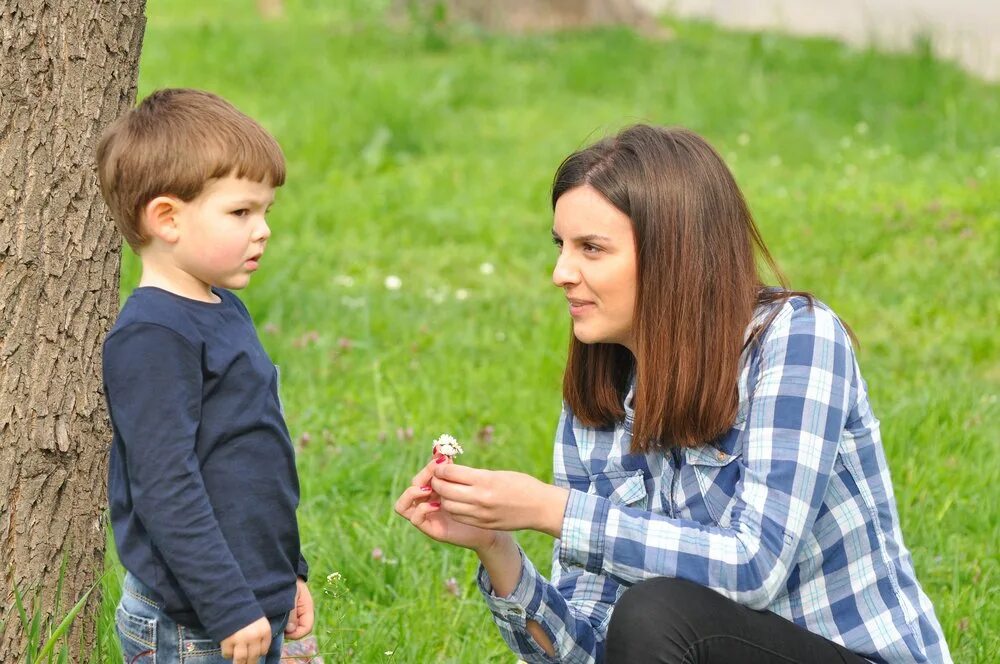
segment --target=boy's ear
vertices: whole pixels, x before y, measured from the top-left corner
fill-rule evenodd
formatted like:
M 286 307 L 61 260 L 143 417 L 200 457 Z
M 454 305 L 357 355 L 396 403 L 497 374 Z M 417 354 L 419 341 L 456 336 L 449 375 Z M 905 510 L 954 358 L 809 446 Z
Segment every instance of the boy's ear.
M 165 195 L 156 197 L 148 202 L 144 209 L 144 219 L 145 231 L 152 237 L 158 238 L 169 244 L 175 243 L 179 236 L 179 226 L 176 217 L 182 210 L 184 203 L 175 197 Z

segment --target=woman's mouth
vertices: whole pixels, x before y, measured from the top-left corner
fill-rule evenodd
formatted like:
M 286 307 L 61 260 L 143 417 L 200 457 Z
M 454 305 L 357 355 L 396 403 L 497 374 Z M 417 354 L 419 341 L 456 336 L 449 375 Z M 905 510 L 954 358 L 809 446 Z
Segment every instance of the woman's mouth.
M 593 302 L 589 301 L 572 298 L 567 298 L 568 302 L 570 315 L 575 318 L 585 314 L 587 312 L 596 306 Z

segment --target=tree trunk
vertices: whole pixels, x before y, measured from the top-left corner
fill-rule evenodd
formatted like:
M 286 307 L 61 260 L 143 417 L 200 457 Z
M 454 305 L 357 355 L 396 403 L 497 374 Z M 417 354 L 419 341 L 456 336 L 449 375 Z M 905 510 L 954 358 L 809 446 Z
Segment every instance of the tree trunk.
M 0 619 L 5 625 L 0 641 L 0 662 L 20 662 L 25 652 L 26 634 L 14 604 L 15 585 L 29 602 L 36 598 L 42 618 L 58 622 L 101 574 L 105 541 L 102 514 L 106 499 L 106 463 L 110 434 L 101 388 L 101 342 L 117 312 L 121 242 L 98 192 L 94 154 L 102 130 L 134 102 L 139 58 L 145 24 L 143 0 L 0 0 Z M 94 640 L 99 591 L 74 626 L 71 652 L 82 643 L 83 652 L 70 655 L 70 661 L 87 661 Z M 62 563 L 67 567 L 61 598 L 55 598 Z

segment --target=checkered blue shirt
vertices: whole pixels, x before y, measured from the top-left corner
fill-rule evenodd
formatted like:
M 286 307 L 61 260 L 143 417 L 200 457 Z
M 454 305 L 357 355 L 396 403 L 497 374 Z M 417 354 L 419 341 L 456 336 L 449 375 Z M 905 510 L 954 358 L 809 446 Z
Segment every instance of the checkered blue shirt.
M 478 582 L 505 642 L 526 662 L 602 662 L 607 627 L 615 603 L 628 586 L 652 577 L 677 577 L 697 582 L 749 607 L 768 610 L 876 662 L 951 662 L 950 655 L 931 603 L 918 584 L 910 554 L 904 545 L 879 429 L 846 331 L 826 306 L 797 297 L 784 304 L 757 347 L 745 352 L 740 366 L 738 419 L 729 432 L 714 445 L 647 455 L 629 454 L 633 416 L 631 390 L 625 401 L 626 419 L 613 428 L 597 429 L 580 424 L 564 407 L 553 451 L 555 484 L 570 489 L 560 540 L 555 543 L 550 581 L 541 576 L 524 554 L 521 579 L 509 597 L 494 597 L 488 575 L 481 566 Z M 525 630 L 526 620 L 537 621 L 553 641 L 557 657 L 548 657 Z M 768 313 L 759 311 L 751 329 Z

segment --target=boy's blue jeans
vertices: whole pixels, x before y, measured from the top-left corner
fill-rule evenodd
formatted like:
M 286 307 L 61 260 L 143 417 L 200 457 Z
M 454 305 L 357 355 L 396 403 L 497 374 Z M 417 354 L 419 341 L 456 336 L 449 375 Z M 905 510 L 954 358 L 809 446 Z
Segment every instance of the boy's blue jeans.
M 212 640 L 204 630 L 180 625 L 168 617 L 151 597 L 153 593 L 130 573 L 126 573 L 121 599 L 116 610 L 116 626 L 125 664 L 231 664 L 232 660 L 223 658 L 220 644 Z M 266 664 L 279 664 L 284 630 L 287 620 L 286 616 L 270 619 L 272 631 L 271 647 L 262 661 Z

